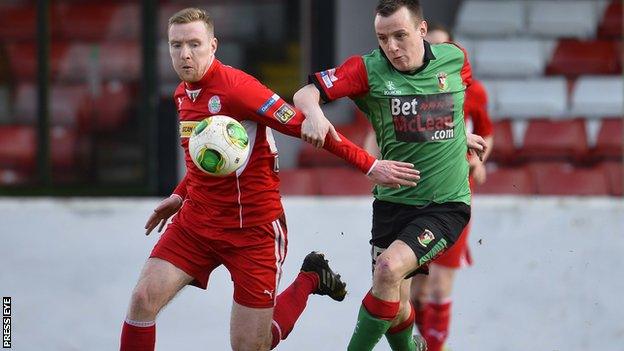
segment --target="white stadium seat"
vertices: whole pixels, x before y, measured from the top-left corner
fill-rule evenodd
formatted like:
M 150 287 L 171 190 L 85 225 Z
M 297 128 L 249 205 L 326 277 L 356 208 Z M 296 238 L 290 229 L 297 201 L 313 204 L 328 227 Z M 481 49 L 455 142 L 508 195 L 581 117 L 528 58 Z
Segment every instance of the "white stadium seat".
M 606 77 L 602 76 L 585 76 L 579 78 L 572 93 L 571 104 L 571 114 L 574 115 L 592 117 L 617 116 L 622 116 L 624 113 L 623 109 L 624 105 L 624 83 L 621 76 Z
M 599 2 L 595 1 L 554 1 L 532 1 L 528 3 L 528 18 L 529 32 L 534 35 L 538 36 L 553 37 L 564 37 L 587 38 L 591 37 L 595 35 L 598 21 Z
M 543 74 L 545 66 L 550 55 L 550 48 L 553 43 L 536 40 L 518 39 L 520 40 L 486 40 L 478 41 L 475 46 L 475 53 L 471 57 L 471 62 L 477 76 L 482 77 L 533 77 Z
M 525 24 L 525 6 L 524 1 L 464 1 L 459 11 L 457 21 L 457 30 L 458 34 L 469 36 L 504 36 L 517 34 L 524 30 Z
M 525 80 L 506 80 L 496 82 L 494 89 L 496 89 L 495 100 L 490 102 L 493 104 L 493 114 L 498 116 L 505 117 L 532 118 L 530 117 L 560 117 L 565 115 L 567 111 L 567 101 L 566 80 L 562 77 Z

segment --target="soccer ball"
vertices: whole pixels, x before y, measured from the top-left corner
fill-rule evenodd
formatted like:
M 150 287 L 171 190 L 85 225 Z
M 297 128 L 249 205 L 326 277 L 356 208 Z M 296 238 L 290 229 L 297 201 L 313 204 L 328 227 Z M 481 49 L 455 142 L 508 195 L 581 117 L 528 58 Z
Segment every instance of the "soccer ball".
M 244 164 L 247 159 L 249 152 L 249 141 L 247 133 L 244 127 L 237 121 L 231 117 L 220 115 L 215 115 L 201 121 L 193 130 L 189 139 L 188 149 L 191 158 L 196 166 L 202 171 L 210 175 L 221 177 L 226 176 L 234 172 Z

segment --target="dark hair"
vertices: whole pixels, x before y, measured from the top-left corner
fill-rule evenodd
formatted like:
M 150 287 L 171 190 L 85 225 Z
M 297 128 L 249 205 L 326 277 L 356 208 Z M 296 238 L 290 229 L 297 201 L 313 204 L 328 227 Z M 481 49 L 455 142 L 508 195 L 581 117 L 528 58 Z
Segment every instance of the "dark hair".
M 414 16 L 420 20 L 424 19 L 423 12 L 420 2 L 420 0 L 380 0 L 377 5 L 375 10 L 376 14 L 378 14 L 383 17 L 387 17 L 392 15 L 402 7 L 406 7 L 411 13 Z
M 453 42 L 454 38 L 453 34 L 450 29 L 442 24 L 438 23 L 432 23 L 428 25 L 428 32 L 437 31 L 441 31 L 447 34 L 449 38 L 449 41 Z

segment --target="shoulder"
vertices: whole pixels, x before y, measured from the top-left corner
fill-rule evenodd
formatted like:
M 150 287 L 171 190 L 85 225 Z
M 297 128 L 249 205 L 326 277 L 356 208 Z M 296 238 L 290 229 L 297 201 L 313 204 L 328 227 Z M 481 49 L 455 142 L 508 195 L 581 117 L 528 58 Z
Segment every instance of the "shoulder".
M 231 89 L 235 89 L 247 84 L 252 83 L 259 83 L 257 79 L 251 75 L 239 69 L 235 68 L 231 66 L 222 64 L 219 73 L 225 87 Z
M 431 45 L 432 50 L 436 58 L 451 60 L 465 60 L 468 56 L 466 51 L 463 47 L 458 44 L 453 42 L 440 43 L 442 44 Z
M 185 86 L 183 82 L 179 83 L 175 90 L 173 95 L 174 99 L 181 96 L 185 96 L 186 95 Z

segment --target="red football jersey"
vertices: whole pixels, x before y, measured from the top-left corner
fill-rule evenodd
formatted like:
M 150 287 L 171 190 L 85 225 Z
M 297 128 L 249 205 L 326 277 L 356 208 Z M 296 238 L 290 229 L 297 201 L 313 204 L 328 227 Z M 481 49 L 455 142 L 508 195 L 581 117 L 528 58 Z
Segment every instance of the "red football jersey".
M 222 63 L 215 59 L 201 81 L 194 83 L 181 83 L 175 91 L 174 98 L 179 113 L 181 142 L 185 152 L 186 176 L 174 192 L 186 200 L 177 216 L 187 224 L 199 227 L 221 227 L 226 228 L 255 226 L 275 221 L 283 212 L 279 191 L 277 152 L 271 129 L 299 138 L 304 115 L 250 75 Z M 226 115 L 239 121 L 245 128 L 249 137 L 250 153 L 248 159 L 234 174 L 224 177 L 214 177 L 200 171 L 191 160 L 188 150 L 188 139 L 194 126 L 202 120 L 213 115 Z M 349 162 L 365 173 L 369 172 L 376 159 L 343 137 L 342 142 L 338 142 L 328 135 L 324 148 Z

